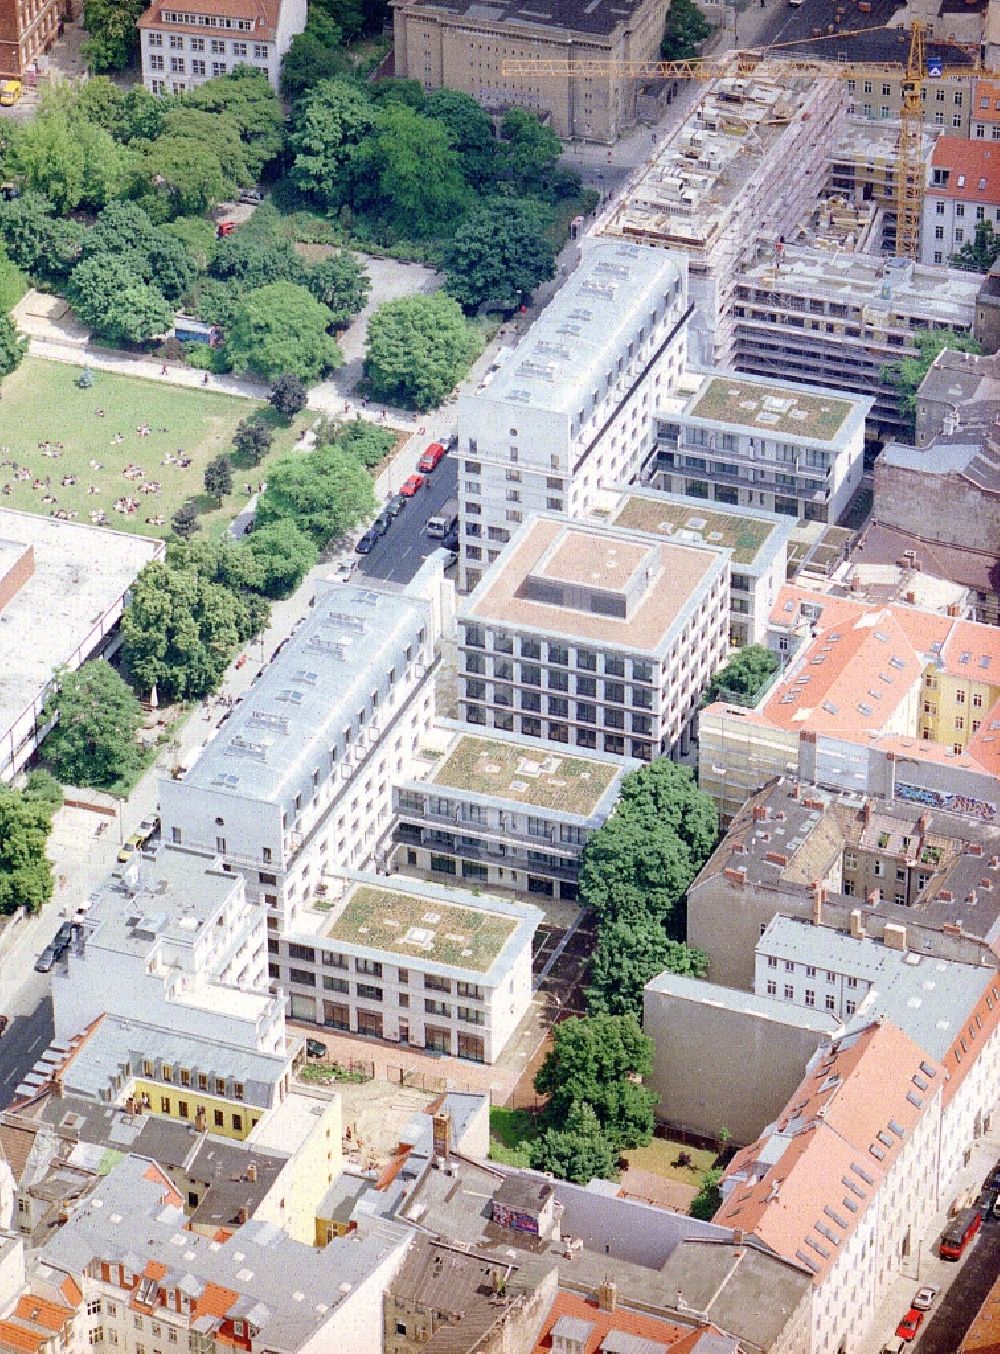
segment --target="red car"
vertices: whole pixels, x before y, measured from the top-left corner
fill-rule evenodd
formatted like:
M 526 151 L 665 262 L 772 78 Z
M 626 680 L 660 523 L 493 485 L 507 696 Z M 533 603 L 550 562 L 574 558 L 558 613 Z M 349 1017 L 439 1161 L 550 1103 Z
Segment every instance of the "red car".
M 230 235 L 236 230 L 238 222 L 232 221 L 223 221 L 217 227 L 217 237 L 221 239 Z
M 414 473 L 410 475 L 403 483 L 400 487 L 399 493 L 407 498 L 412 497 L 423 487 L 426 482 L 424 475 Z
M 902 1319 L 896 1329 L 896 1336 L 908 1343 L 914 1340 L 925 1318 L 925 1312 L 912 1307 Z
M 446 447 L 437 441 L 427 447 L 418 464 L 418 471 L 428 474 L 432 473 L 441 460 L 446 454 Z

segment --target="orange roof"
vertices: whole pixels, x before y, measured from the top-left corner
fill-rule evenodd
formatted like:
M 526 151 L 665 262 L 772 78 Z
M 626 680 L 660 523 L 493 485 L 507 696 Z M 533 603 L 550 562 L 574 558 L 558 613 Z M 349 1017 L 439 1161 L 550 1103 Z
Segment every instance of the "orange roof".
M 165 21 L 162 16 L 164 11 L 190 13 L 212 17 L 248 20 L 255 24 L 252 30 L 225 29 L 229 36 L 258 42 L 274 40 L 279 22 L 281 0 L 198 0 L 197 4 L 175 4 L 167 0 L 156 0 L 137 20 L 139 29 L 164 29 L 171 32 L 211 35 L 213 28 L 203 25 Z
M 71 1306 L 76 1307 L 82 1302 L 83 1295 L 80 1287 L 71 1276 L 67 1276 L 60 1284 L 60 1290 Z
M 212 1283 L 207 1283 L 203 1292 L 196 1302 L 193 1314 L 194 1318 L 206 1315 L 220 1317 L 225 1317 L 229 1310 L 238 1299 L 239 1293 Z
M 941 650 L 940 660 L 944 670 L 952 676 L 1000 688 L 1000 628 L 970 621 L 961 620 L 954 622 Z
M 968 755 L 985 771 L 1000 778 L 1000 701 L 984 716 L 980 728 L 969 742 L 967 749 Z
M 0 1351 L 28 1351 L 33 1354 L 50 1338 L 47 1334 L 29 1330 L 4 1319 L 0 1324 Z
M 976 122 L 991 123 L 1000 121 L 1000 83 L 980 78 L 975 84 L 971 112 L 971 121 Z
M 29 1292 L 22 1295 L 19 1299 L 13 1315 L 17 1319 L 39 1326 L 43 1326 L 52 1331 L 60 1331 L 74 1312 Z
M 158 1281 L 164 1277 L 168 1272 L 167 1267 L 160 1262 L 151 1260 L 146 1263 L 144 1270 L 144 1277 Z
M 1000 148 L 981 140 L 966 140 L 956 137 L 940 137 L 935 145 L 931 160 L 931 180 L 926 189 L 927 195 L 979 203 L 1000 204 Z M 937 170 L 947 173 L 947 183 L 936 185 L 933 181 Z
M 534 1347 L 534 1354 L 545 1354 L 552 1349 L 552 1330 L 562 1316 L 588 1322 L 593 1326 L 585 1344 L 583 1354 L 596 1354 L 608 1334 L 613 1331 L 634 1335 L 670 1347 L 677 1354 L 682 1354 L 691 1347 L 705 1330 L 715 1330 L 709 1325 L 704 1325 L 696 1330 L 625 1308 L 617 1308 L 614 1312 L 602 1310 L 594 1300 L 561 1290 L 556 1295 L 542 1326 L 538 1340 Z
M 1000 1354 L 1000 1279 L 998 1277 L 968 1329 L 959 1348 L 959 1354 Z
M 941 1069 L 905 1034 L 889 1022 L 879 1022 L 822 1048 L 769 1134 L 736 1154 L 725 1175 L 725 1198 L 713 1221 L 750 1231 L 784 1257 L 811 1271 L 816 1283 L 822 1280 L 874 1197 L 882 1177 L 889 1170 L 925 1109 L 913 1078 L 918 1075 L 923 1085 L 943 1083 Z M 936 1083 L 922 1068 L 933 1069 L 941 1080 Z M 774 1145 L 784 1146 L 775 1160 Z

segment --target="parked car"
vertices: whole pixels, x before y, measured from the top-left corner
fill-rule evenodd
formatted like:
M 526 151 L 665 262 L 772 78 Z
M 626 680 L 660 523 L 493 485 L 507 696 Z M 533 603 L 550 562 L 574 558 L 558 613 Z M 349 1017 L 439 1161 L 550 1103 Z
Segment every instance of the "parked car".
M 351 558 L 345 558 L 337 562 L 333 573 L 330 577 L 330 581 L 344 583 L 349 582 L 357 567 L 357 561 Z
M 379 538 L 379 534 L 370 528 L 362 536 L 357 543 L 355 549 L 358 554 L 365 555 L 370 553 Z
M 144 840 L 139 833 L 133 833 L 124 843 L 117 854 L 117 860 L 122 863 L 126 863 L 140 850 Z
M 5 1015 L 0 1015 L 0 1036 L 2 1036 L 9 1024 L 9 1018 Z
M 902 1319 L 896 1329 L 896 1336 L 908 1343 L 914 1340 L 922 1325 L 925 1318 L 924 1312 L 913 1307 L 912 1306 Z
M 424 475 L 414 473 L 407 478 L 400 487 L 399 493 L 406 498 L 413 497 L 427 482 Z
M 432 442 L 425 450 L 418 463 L 418 471 L 428 474 L 432 473 L 439 463 L 447 453 L 446 447 L 441 442 Z
M 918 1290 L 911 1302 L 911 1308 L 921 1311 L 928 1311 L 933 1304 L 939 1292 L 938 1288 L 932 1285 L 925 1285 Z
M 992 1214 L 1000 1196 L 1000 1190 L 995 1186 L 987 1186 L 982 1189 L 976 1201 L 976 1206 L 980 1208 L 984 1216 Z
M 218 224 L 216 233 L 218 238 L 224 238 L 232 234 L 237 229 L 237 222 L 233 221 L 225 221 Z
M 239 190 L 238 197 L 238 202 L 242 204 L 257 205 L 263 201 L 263 194 L 259 189 L 253 188 L 244 188 Z
M 22 83 L 16 79 L 5 79 L 0 81 L 0 106 L 7 107 L 13 106 L 22 95 Z
M 43 973 L 48 973 L 53 967 L 59 956 L 56 948 L 53 944 L 49 944 L 44 949 L 37 960 L 34 966 L 36 972 Z
M 372 527 L 380 536 L 385 534 L 388 531 L 393 519 L 387 510 L 383 510 L 376 518 Z
M 448 532 L 442 540 L 441 545 L 445 548 L 454 551 L 458 551 L 459 547 L 459 539 L 457 527 Z
M 135 835 L 140 838 L 143 845 L 160 830 L 160 818 L 156 815 L 150 815 L 142 820 Z
M 881 1354 L 905 1354 L 906 1348 L 906 1342 L 896 1339 L 882 1346 Z
M 68 947 L 72 939 L 72 924 L 68 921 L 61 924 L 54 937 L 52 943 L 57 949 L 61 951 Z
M 327 1054 L 327 1049 L 325 1044 L 321 1041 L 311 1038 L 306 1038 L 306 1048 L 307 1056 L 315 1058 L 324 1058 Z
M 452 550 L 447 552 L 447 556 L 443 566 L 445 571 L 449 570 L 457 565 L 458 561 L 458 556 L 457 552 Z
M 402 512 L 406 505 L 406 498 L 399 494 L 395 494 L 388 502 L 384 510 L 390 517 L 395 518 Z

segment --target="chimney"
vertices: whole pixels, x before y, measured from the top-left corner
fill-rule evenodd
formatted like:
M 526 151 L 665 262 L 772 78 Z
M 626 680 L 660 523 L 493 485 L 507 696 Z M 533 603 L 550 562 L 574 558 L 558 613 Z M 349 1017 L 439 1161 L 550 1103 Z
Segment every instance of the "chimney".
M 916 596 L 915 592 L 911 591 L 907 591 L 905 595 L 905 601 L 910 604 L 915 604 L 916 600 Z
M 603 1283 L 599 1287 L 597 1291 L 598 1306 L 600 1310 L 613 1313 L 617 1310 L 617 1285 L 611 1278 L 606 1276 Z
M 258 1170 L 256 1162 L 252 1161 L 247 1164 L 246 1175 L 247 1181 L 251 1183 L 256 1183 L 258 1176 Z
M 791 786 L 789 790 L 789 797 L 793 800 L 798 800 L 800 796 L 800 784 L 796 781 Z
M 926 833 L 930 825 L 930 815 L 925 811 L 922 812 L 917 821 L 917 826 L 918 832 L 922 835 Z
M 783 853 L 776 851 L 768 851 L 765 856 L 765 860 L 781 867 L 786 867 L 788 864 L 788 857 Z
M 850 914 L 850 934 L 852 938 L 859 939 L 865 939 L 866 932 L 862 922 L 862 915 L 860 909 L 853 909 Z
M 872 814 L 872 805 L 871 801 L 866 799 L 862 810 L 863 822 L 866 827 L 870 825 Z
M 451 1115 L 447 1110 L 442 1108 L 435 1113 L 432 1118 L 432 1137 L 433 1155 L 446 1158 L 450 1155 L 451 1147 Z
M 883 942 L 886 948 L 904 952 L 907 948 L 907 926 L 888 922 L 883 929 Z
M 818 927 L 823 925 L 823 910 L 827 895 L 826 887 L 821 881 L 815 880 L 812 885 L 813 900 L 812 905 L 812 923 Z
M 238 1211 L 237 1216 L 237 1221 L 240 1226 L 244 1225 L 248 1220 L 248 1210 L 245 1206 L 241 1206 Z
M 874 888 L 867 894 L 867 903 L 872 906 L 877 906 L 880 902 L 882 898 L 882 894 L 880 888 Z
M 967 844 L 966 853 L 973 856 L 981 856 L 985 853 L 981 842 L 971 842 Z
M 747 872 L 745 868 L 741 867 L 738 868 L 728 867 L 723 870 L 724 877 L 730 882 L 740 885 L 746 884 L 747 880 Z
M 733 1246 L 741 1246 L 744 1241 L 744 1233 L 742 1229 L 736 1228 L 733 1232 Z
M 196 1109 L 195 1122 L 195 1128 L 199 1133 L 203 1133 L 207 1132 L 207 1115 L 204 1107 L 200 1106 Z
M 767 820 L 769 816 L 769 810 L 767 805 L 761 804 L 753 806 L 752 816 L 754 822 L 762 822 Z

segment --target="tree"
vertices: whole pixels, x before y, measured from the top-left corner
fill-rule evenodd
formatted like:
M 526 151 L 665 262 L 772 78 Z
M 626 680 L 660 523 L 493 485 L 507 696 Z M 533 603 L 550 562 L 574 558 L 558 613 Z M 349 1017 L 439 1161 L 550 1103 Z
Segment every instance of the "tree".
M 444 258 L 448 291 L 470 313 L 486 302 L 509 314 L 525 301 L 542 281 L 552 278 L 555 270 L 555 252 L 549 232 L 552 215 L 535 203 L 502 200 L 489 203 L 474 209 L 459 226 Z
M 137 736 L 143 718 L 139 703 L 125 682 L 106 660 L 98 659 L 84 664 L 74 672 L 57 672 L 55 689 L 44 704 L 43 721 L 57 720 L 42 746 L 43 759 L 64 783 L 110 790 L 122 782 L 128 783 L 140 770 L 142 762 Z
M 577 1102 L 570 1107 L 564 1126 L 548 1128 L 531 1142 L 529 1149 L 531 1167 L 536 1170 L 550 1172 L 558 1178 L 585 1185 L 593 1179 L 616 1180 L 618 1176 L 617 1153 L 605 1136 L 599 1119 L 590 1104 Z
M 46 800 L 0 784 L 0 915 L 11 915 L 23 906 L 30 912 L 37 912 L 52 895 L 54 883 L 52 865 L 45 853 L 46 843 L 51 827 L 53 807 Z
M 991 222 L 984 220 L 976 223 L 974 240 L 965 242 L 957 252 L 950 257 L 951 265 L 962 270 L 986 273 L 990 271 L 1000 254 L 1000 236 L 995 231 Z
M 254 180 L 238 125 L 234 117 L 223 109 L 208 111 L 181 100 L 168 104 L 163 116 L 161 136 L 192 140 L 206 144 L 229 169 L 239 185 L 249 186 Z
M 559 1124 L 567 1117 L 575 1101 L 591 1104 L 605 1133 L 616 1149 L 650 1140 L 656 1096 L 631 1079 L 649 1075 L 652 1069 L 653 1042 L 643 1034 L 635 1016 L 599 1016 L 567 1019 L 553 1027 L 553 1045 L 533 1081 L 537 1093 L 550 1097 L 546 1113 L 550 1123 Z
M 688 60 L 697 56 L 701 45 L 712 34 L 712 26 L 692 0 L 671 0 L 661 43 L 661 59 L 669 61 Z
M 331 311 L 333 328 L 344 328 L 364 307 L 371 289 L 370 277 L 355 255 L 346 250 L 341 250 L 311 266 L 305 277 L 305 284 L 316 299 Z
M 44 195 L 58 214 L 64 215 L 82 205 L 97 207 L 104 206 L 121 187 L 124 179 L 126 154 L 103 129 L 78 119 L 73 121 L 65 111 L 56 107 L 44 105 L 36 119 L 19 126 L 14 136 L 8 159 L 9 168 L 26 187 Z
M 392 430 L 357 419 L 336 429 L 332 442 L 359 459 L 367 469 L 374 469 L 389 454 L 396 442 L 396 435 Z
M 282 153 L 284 136 L 284 114 L 279 100 L 264 71 L 240 64 L 228 75 L 210 79 L 184 94 L 179 101 L 184 106 L 198 109 L 211 114 L 222 114 L 237 126 L 242 143 L 246 167 L 253 179 L 257 180 L 270 163 Z
M 729 699 L 733 696 L 746 698 L 745 704 L 755 704 L 758 694 L 779 666 L 778 656 L 764 646 L 755 644 L 742 647 L 713 678 L 703 697 L 703 704 L 707 705 L 714 701 Z
M 291 240 L 280 231 L 280 218 L 274 207 L 266 203 L 259 206 L 250 220 L 238 230 L 218 242 L 209 271 L 211 276 L 220 280 L 239 283 L 242 290 L 251 290 L 277 281 L 306 282 L 307 271 Z
M 425 115 L 443 124 L 447 131 L 453 148 L 458 155 L 461 172 L 467 183 L 481 191 L 495 177 L 500 147 L 495 134 L 492 118 L 471 95 L 455 90 L 441 88 L 428 95 L 422 108 Z
M 231 197 L 238 186 L 231 166 L 224 166 L 215 150 L 203 141 L 190 137 L 163 136 L 157 137 L 137 158 L 132 172 L 133 192 L 158 221 L 177 216 L 203 215 L 218 203 Z
M 6 315 L 0 315 L 0 379 L 12 373 L 20 363 L 27 350 L 28 340 L 18 332 L 12 320 Z
M 89 37 L 83 45 L 83 54 L 92 71 L 125 70 L 138 46 L 139 37 L 136 25 L 146 6 L 142 0 L 85 0 L 84 21 Z
M 26 190 L 18 198 L 7 201 L 0 199 L 0 237 L 9 256 L 20 269 L 38 279 L 55 283 L 63 283 L 79 258 L 82 242 L 88 232 L 80 222 L 57 219 L 53 214 L 53 206 L 42 194 Z
M 440 293 L 429 295 L 416 295 L 387 302 L 377 309 L 369 322 L 365 371 L 376 398 L 424 411 L 439 405 L 467 370 L 478 350 L 479 340 L 464 318 L 457 301 Z
M 711 1221 L 721 1206 L 723 1201 L 719 1186 L 723 1173 L 720 1167 L 711 1167 L 704 1172 L 701 1178 L 699 1191 L 690 1204 L 689 1213 L 693 1218 L 705 1221 Z
M 148 692 L 156 685 L 159 695 L 168 700 L 197 700 L 216 690 L 240 641 L 246 613 L 239 598 L 225 586 L 207 581 L 192 569 L 180 568 L 156 561 L 144 567 L 133 586 L 132 599 L 122 618 L 125 662 L 140 687 Z
M 259 529 L 281 520 L 291 520 L 321 549 L 332 539 L 340 537 L 360 520 L 375 513 L 376 501 L 370 477 L 355 457 L 335 447 L 324 447 L 305 455 L 300 454 L 279 459 L 270 469 L 267 488 L 258 501 L 255 523 Z
M 36 768 L 28 774 L 23 792 L 25 797 L 48 805 L 52 813 L 61 808 L 64 802 L 63 787 L 53 774 L 42 768 Z
M 154 286 L 166 297 L 174 301 L 179 300 L 193 284 L 198 271 L 182 242 L 163 229 L 154 226 L 147 213 L 135 202 L 115 202 L 107 206 L 85 238 L 82 251 L 84 260 L 96 258 L 109 258 L 127 264 L 143 281 Z
M 501 174 L 511 185 L 516 195 L 536 195 L 546 187 L 562 153 L 562 146 L 556 133 L 549 127 L 542 124 L 536 114 L 515 107 L 505 114 L 501 124 Z
M 165 101 L 152 94 L 140 85 L 130 90 L 123 90 L 106 76 L 94 76 L 74 88 L 74 111 L 78 117 L 109 132 L 115 141 L 125 144 L 138 140 L 154 140 L 161 132 Z
M 308 392 L 303 382 L 295 375 L 287 372 L 280 375 L 275 383 L 268 401 L 282 418 L 291 419 L 306 407 L 308 400 Z
M 289 517 L 255 530 L 249 538 L 248 548 L 260 566 L 261 572 L 260 590 L 269 598 L 282 598 L 290 595 L 317 561 L 318 551 L 312 540 Z
M 255 417 L 242 420 L 237 426 L 233 438 L 233 446 L 242 463 L 252 466 L 257 466 L 269 450 L 273 441 L 273 430 Z
M 294 157 L 289 176 L 295 187 L 325 208 L 337 208 L 345 201 L 346 170 L 359 145 L 372 134 L 375 126 L 375 115 L 366 94 L 343 79 L 321 81 L 303 100 L 297 110 L 288 144 L 290 154 Z
M 290 373 L 306 383 L 313 383 L 343 362 L 340 350 L 328 331 L 332 316 L 304 287 L 283 280 L 251 291 L 236 309 L 226 336 L 225 355 L 234 370 L 241 372 L 251 371 L 271 380 Z
M 233 483 L 233 469 L 230 457 L 223 452 L 214 457 L 205 465 L 204 480 L 206 491 L 217 503 L 221 503 L 223 498 L 232 491 Z
M 917 353 L 881 370 L 882 379 L 895 387 L 899 395 L 899 410 L 911 420 L 915 420 L 917 391 L 925 375 L 940 352 L 947 349 L 978 354 L 982 351 L 978 342 L 968 334 L 962 334 L 950 329 L 917 333 L 916 338 Z
M 469 190 L 463 178 L 458 157 L 445 126 L 402 104 L 390 104 L 377 114 L 375 134 L 360 145 L 350 160 L 351 198 L 355 207 L 380 220 L 402 238 L 421 239 L 451 233 L 456 220 L 462 216 L 470 203 Z
M 280 82 L 281 94 L 293 104 L 322 82 L 337 79 L 348 74 L 351 67 L 350 60 L 342 45 L 342 31 L 315 7 L 311 5 L 305 31 L 294 36 L 282 61 Z
M 702 951 L 689 948 L 685 943 L 668 938 L 661 925 L 649 918 L 632 921 L 615 920 L 600 928 L 598 943 L 591 960 L 590 983 L 586 990 L 588 1014 L 634 1015 L 641 1023 L 643 1016 L 643 989 L 649 981 L 663 971 L 699 978 L 706 976 L 709 958 Z
M 197 520 L 197 508 L 193 500 L 186 500 L 176 510 L 171 520 L 171 527 L 176 536 L 185 541 L 200 530 L 200 524 Z
M 112 255 L 97 255 L 78 264 L 69 280 L 69 299 L 80 320 L 97 335 L 112 344 L 144 342 L 170 328 L 173 312 L 160 290 L 144 281 L 131 258 Z

